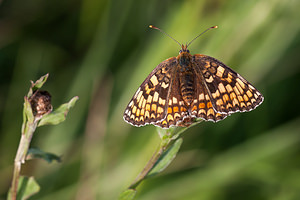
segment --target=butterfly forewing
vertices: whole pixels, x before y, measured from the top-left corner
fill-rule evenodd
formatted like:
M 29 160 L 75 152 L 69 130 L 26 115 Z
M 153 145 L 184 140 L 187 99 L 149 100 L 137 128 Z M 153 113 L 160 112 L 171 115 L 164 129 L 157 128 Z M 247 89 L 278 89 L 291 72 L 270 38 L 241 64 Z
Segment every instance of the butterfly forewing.
M 200 70 L 200 72 L 203 76 L 205 86 L 208 90 L 209 96 L 211 100 L 213 107 L 217 113 L 228 114 L 236 112 L 240 112 L 249 111 L 253 109 L 263 102 L 263 97 L 260 92 L 251 85 L 248 81 L 221 62 L 211 57 L 199 54 L 197 54 L 192 57 Z
M 128 105 L 124 113 L 123 117 L 125 121 L 133 125 L 138 126 L 154 123 L 161 121 L 166 117 L 170 88 L 170 84 L 172 77 L 171 75 L 174 70 L 174 66 L 177 62 L 175 57 L 166 60 L 158 65 L 145 80 L 138 89 Z

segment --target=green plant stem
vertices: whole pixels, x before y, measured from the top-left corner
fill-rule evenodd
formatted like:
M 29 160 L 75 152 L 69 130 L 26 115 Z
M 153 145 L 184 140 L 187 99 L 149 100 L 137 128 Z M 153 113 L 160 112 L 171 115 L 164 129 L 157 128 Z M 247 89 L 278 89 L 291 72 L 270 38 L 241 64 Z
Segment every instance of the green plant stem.
M 28 122 L 27 121 L 26 126 L 23 130 L 18 148 L 14 162 L 14 167 L 13 178 L 11 188 L 11 198 L 12 200 L 16 200 L 17 196 L 18 185 L 21 169 L 21 164 L 24 164 L 25 162 L 26 157 L 30 144 L 33 134 L 37 126 L 37 121 L 33 121 L 35 122 Z
M 163 132 L 163 135 L 161 135 L 162 140 L 161 141 L 160 145 L 154 153 L 151 158 L 143 169 L 134 181 L 128 188 L 129 189 L 136 189 L 136 188 L 140 183 L 140 182 L 144 180 L 149 173 L 153 168 L 154 166 L 161 157 L 164 152 L 172 143 L 174 141 L 184 132 L 189 128 L 194 126 L 199 123 L 203 121 L 202 120 L 198 120 L 200 121 L 197 121 L 188 127 L 181 128 L 179 129 L 167 130 L 167 132 Z
M 170 144 L 172 140 L 167 139 L 169 140 L 165 141 L 162 141 L 160 145 L 154 153 L 151 158 L 146 165 L 139 175 L 137 177 L 134 182 L 130 185 L 128 189 L 135 189 L 144 178 L 145 180 L 145 178 L 152 169 L 156 163 L 158 161 L 165 150 Z

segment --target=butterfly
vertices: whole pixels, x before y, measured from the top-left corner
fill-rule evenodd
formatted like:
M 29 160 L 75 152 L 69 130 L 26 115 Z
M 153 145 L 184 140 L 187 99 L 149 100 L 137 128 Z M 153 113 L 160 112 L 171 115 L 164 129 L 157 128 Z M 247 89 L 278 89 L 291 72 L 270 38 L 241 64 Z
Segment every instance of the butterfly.
M 182 45 L 177 41 L 159 28 L 150 25 L 150 27 L 161 31 L 179 44 L 181 48 L 177 57 L 172 57 L 160 63 L 148 76 L 140 86 L 130 101 L 124 112 L 123 118 L 128 123 L 135 126 L 143 126 L 149 124 L 164 128 L 168 128 L 172 126 L 181 126 L 186 127 L 190 125 L 200 118 L 206 121 L 210 121 L 217 122 L 236 112 L 241 112 L 250 111 L 254 109 L 263 102 L 264 97 L 256 88 L 240 75 L 227 66 L 223 63 L 212 57 L 200 54 L 191 55 L 188 49 L 188 47 L 194 40 L 207 31 L 213 28 L 217 28 L 217 26 L 212 27 L 203 32 L 186 45 Z

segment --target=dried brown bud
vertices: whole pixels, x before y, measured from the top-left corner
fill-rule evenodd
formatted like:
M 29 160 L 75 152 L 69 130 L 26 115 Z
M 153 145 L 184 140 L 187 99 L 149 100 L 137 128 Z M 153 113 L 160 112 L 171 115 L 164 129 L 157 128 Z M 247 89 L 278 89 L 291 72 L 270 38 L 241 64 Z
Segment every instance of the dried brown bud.
M 33 94 L 29 99 L 29 101 L 31 105 L 33 113 L 33 115 L 37 118 L 39 118 L 43 115 L 47 113 L 52 111 L 51 99 L 51 95 L 46 91 L 42 91 L 38 90 L 33 93 Z

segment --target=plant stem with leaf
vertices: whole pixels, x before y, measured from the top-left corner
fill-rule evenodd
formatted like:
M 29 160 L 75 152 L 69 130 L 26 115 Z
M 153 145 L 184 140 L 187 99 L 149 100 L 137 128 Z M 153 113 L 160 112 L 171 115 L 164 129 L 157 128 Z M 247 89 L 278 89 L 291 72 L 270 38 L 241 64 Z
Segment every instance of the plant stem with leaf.
M 188 127 L 183 127 L 185 128 L 180 127 L 165 129 L 158 128 L 158 133 L 161 139 L 161 142 L 159 146 L 152 156 L 143 169 L 133 182 L 128 188 L 128 189 L 121 193 L 119 197 L 120 200 L 129 200 L 134 199 L 136 191 L 136 187 L 145 179 L 151 176 L 153 176 L 164 170 L 172 161 L 176 156 L 182 143 L 182 138 L 178 137 L 189 128 L 201 122 L 202 120 L 197 121 Z
M 12 185 L 11 189 L 12 195 L 12 200 L 15 200 L 17 196 L 18 186 L 19 179 L 21 170 L 21 164 L 24 164 L 27 153 L 29 149 L 30 143 L 35 130 L 36 130 L 37 125 L 37 121 L 30 123 L 29 124 L 28 120 L 25 126 L 27 127 L 22 130 L 22 133 L 16 156 L 14 162 L 14 168 Z
M 144 168 L 141 172 L 136 178 L 133 183 L 129 186 L 129 189 L 135 189 L 143 179 L 147 176 L 159 159 L 164 151 L 166 147 L 166 146 L 161 144 L 152 156 Z
M 28 93 L 24 98 L 23 119 L 22 129 L 21 133 L 21 137 L 16 155 L 14 162 L 14 168 L 12 182 L 10 190 L 7 199 L 12 200 L 16 200 L 19 191 L 22 185 L 25 192 L 24 192 L 18 196 L 18 199 L 26 199 L 39 191 L 40 187 L 36 182 L 33 177 L 27 178 L 29 177 L 20 176 L 21 169 L 21 165 L 25 163 L 25 160 L 37 157 L 37 156 L 47 158 L 46 160 L 50 163 L 53 159 L 58 161 L 61 159 L 53 154 L 40 151 L 35 151 L 36 153 L 29 152 L 30 143 L 34 133 L 37 127 L 45 125 L 54 125 L 59 123 L 65 120 L 67 114 L 70 108 L 73 107 L 78 99 L 78 97 L 74 97 L 67 103 L 63 104 L 58 108 L 52 112 L 51 95 L 46 91 L 41 91 L 39 90 L 47 80 L 48 74 L 45 75 L 35 82 L 31 82 L 31 86 Z M 19 183 L 21 179 L 27 179 L 28 185 Z

